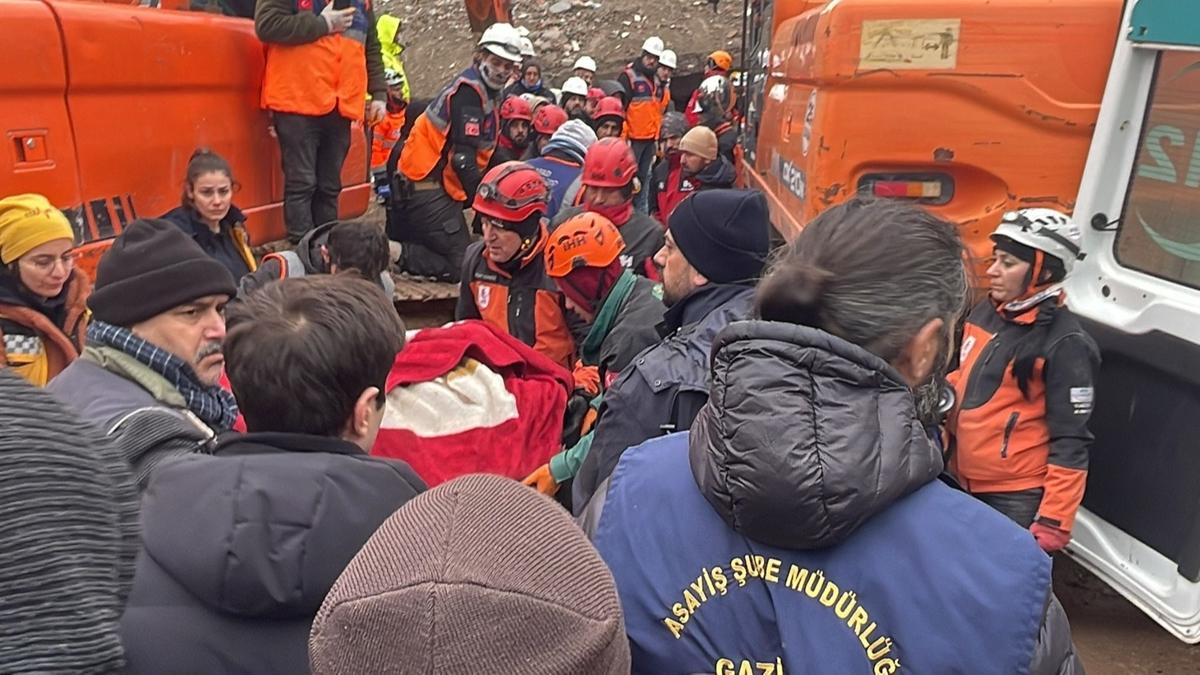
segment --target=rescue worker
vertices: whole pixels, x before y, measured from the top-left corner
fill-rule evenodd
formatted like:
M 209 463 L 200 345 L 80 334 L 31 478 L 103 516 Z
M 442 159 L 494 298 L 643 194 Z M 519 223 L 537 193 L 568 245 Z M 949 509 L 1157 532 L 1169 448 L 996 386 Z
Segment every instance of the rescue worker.
M 237 291 L 230 271 L 209 256 L 174 224 L 164 220 L 136 220 L 123 230 L 99 261 L 94 289 L 87 303 L 92 312 L 84 352 L 48 385 L 48 389 L 89 423 L 105 431 L 129 463 L 140 489 L 144 489 L 154 468 L 159 464 L 198 452 L 209 451 L 217 434 L 231 429 L 238 415 L 234 395 L 218 387 L 224 363 L 222 345 L 225 335 L 224 306 Z
M 606 95 L 603 90 L 597 87 L 589 87 L 584 109 L 590 125 L 598 109 L 599 103 Z
M 543 251 L 548 239 L 544 219 L 550 192 L 537 171 L 524 162 L 511 162 L 493 168 L 484 178 L 473 205 L 482 220 L 483 239 L 471 245 L 465 257 L 460 294 L 455 314 L 455 320 L 480 319 L 506 332 L 557 363 L 568 368 L 573 361 L 575 346 L 566 322 L 560 292 L 546 275 Z
M 533 61 L 523 61 L 520 72 L 522 76 L 504 92 L 504 98 L 529 94 L 546 98 L 553 99 L 553 95 L 543 82 L 541 65 Z
M 350 145 L 351 122 L 380 123 L 386 114 L 384 68 L 374 15 L 369 0 L 348 0 L 347 7 L 339 9 L 336 2 L 301 0 L 258 0 L 255 13 L 255 32 L 268 48 L 261 97 L 262 106 L 271 112 L 280 147 L 284 177 L 284 217 L 289 239 L 293 244 L 316 225 L 337 219 L 342 167 Z
M 729 77 L 733 63 L 732 55 L 728 52 L 723 50 L 718 50 L 710 54 L 707 59 L 704 74 L 705 79 L 715 76 Z M 699 88 L 692 95 L 684 111 L 689 127 L 694 126 L 700 123 L 697 105 L 702 94 Z
M 411 99 L 411 88 L 409 84 L 401 57 L 405 49 L 401 33 L 402 23 L 401 19 L 385 12 L 379 16 L 376 22 L 376 31 L 380 46 L 381 56 L 385 72 L 392 71 L 398 79 L 400 91 L 397 95 L 389 91 L 389 101 L 395 96 L 407 104 Z M 389 82 L 390 89 L 393 85 Z
M 555 131 L 541 156 L 532 159 L 527 162 L 540 174 L 550 190 L 550 195 L 546 216 L 553 221 L 562 207 L 567 191 L 579 178 L 587 151 L 596 140 L 596 135 L 588 125 L 579 120 L 568 120 Z
M 618 81 L 626 94 L 627 118 L 625 122 L 625 136 L 629 141 L 638 167 L 637 176 L 642 185 L 648 185 L 662 115 L 661 98 L 657 80 L 657 71 L 665 46 L 659 37 L 650 37 L 643 42 L 641 56 L 627 65 L 619 76 Z M 639 191 L 635 196 L 635 207 L 642 213 L 649 212 L 646 191 Z
M 573 65 L 572 76 L 582 78 L 589 87 L 593 84 L 597 68 L 597 64 L 593 58 L 589 56 L 580 56 Z
M 388 516 L 426 488 L 407 463 L 368 456 L 383 418 L 385 400 L 382 390 L 395 356 L 405 342 L 404 328 L 389 299 L 375 286 L 354 277 L 326 275 L 286 280 L 263 289 L 230 308 L 226 350 L 230 383 L 242 402 L 248 433 L 224 435 L 211 456 L 195 456 L 159 468 L 141 505 L 144 534 L 131 594 L 120 623 L 129 675 L 197 672 L 308 673 L 307 638 L 319 606 L 342 570 Z
M 390 261 L 389 243 L 384 233 L 373 223 L 351 220 L 324 224 L 311 231 L 294 249 L 271 253 L 264 256 L 258 269 L 240 280 L 238 297 L 243 298 L 273 281 L 322 274 L 338 274 L 348 272 L 379 285 L 388 297 L 394 296 L 395 285 L 388 268 Z
M 606 390 L 590 447 L 575 476 L 572 499 L 574 512 L 579 514 L 614 468 L 625 450 L 655 437 L 689 428 L 697 413 L 709 398 L 709 356 L 717 334 L 730 323 L 750 317 L 754 286 L 769 254 L 770 221 L 765 197 L 757 191 L 717 190 L 697 194 L 679 207 L 670 219 L 665 246 L 656 255 L 655 262 L 662 270 L 664 303 L 668 308 L 658 329 L 664 340 L 639 356 Z
M 662 222 L 666 222 L 660 216 L 661 210 L 658 203 L 659 196 L 667 190 L 667 183 L 671 168 L 670 158 L 673 152 L 677 149 L 684 134 L 689 130 L 684 115 L 678 112 L 672 111 L 665 113 L 660 128 L 656 162 L 653 169 L 651 182 L 648 187 L 649 191 L 648 199 L 651 206 L 651 215 Z
M 675 52 L 669 49 L 665 49 L 659 62 L 657 70 L 656 77 L 660 94 L 660 106 L 662 113 L 666 113 L 671 107 L 671 91 L 670 86 L 673 74 L 677 67 L 677 57 Z
M 965 490 L 1030 530 L 1045 552 L 1059 551 L 1069 543 L 1074 520 L 1085 491 L 1091 434 L 1087 428 L 1094 401 L 1094 379 L 1099 366 L 1099 349 L 1067 308 L 1062 283 L 1081 256 L 1080 229 L 1067 214 L 1048 208 L 1031 208 L 1007 213 L 991 237 L 995 259 L 987 270 L 990 294 L 969 313 L 964 329 L 958 369 L 948 377 L 957 401 L 948 421 L 950 470 Z
M 580 368 L 595 368 L 600 394 L 624 371 L 639 353 L 657 343 L 661 339 L 655 328 L 666 310 L 659 285 L 624 268 L 618 258 L 625 246 L 620 234 L 610 220 L 596 214 L 582 213 L 565 222 L 552 233 L 545 253 L 547 274 L 553 279 L 562 293 L 567 309 L 581 319 L 586 332 L 579 342 Z M 545 494 L 554 495 L 560 485 L 573 478 L 590 444 L 589 440 L 553 456 L 549 463 L 536 471 L 524 481 Z
M 626 121 L 626 112 L 620 100 L 611 96 L 600 99 L 593 122 L 598 139 L 609 138 L 622 138 Z
M 500 105 L 500 117 L 501 131 L 496 149 L 490 161 L 491 167 L 510 161 L 520 160 L 526 155 L 531 141 L 533 112 L 524 99 L 517 97 L 509 97 Z
M 582 196 L 582 206 L 561 210 L 552 223 L 552 229 L 583 211 L 602 215 L 617 226 L 627 246 L 621 256 L 622 265 L 637 274 L 653 279 L 659 278 L 653 259 L 664 243 L 663 231 L 659 224 L 647 215 L 635 210 L 633 204 L 634 195 L 639 188 L 636 177 L 637 166 L 628 143 L 618 138 L 599 139 L 586 153 L 580 177 Z
M 0 199 L 0 348 L 0 367 L 6 366 L 36 386 L 43 386 L 75 360 L 84 347 L 88 317 L 85 303 L 92 287 L 87 277 L 76 268 L 74 232 L 66 216 L 40 194 L 21 194 Z
M 244 225 L 245 216 L 232 202 L 234 187 L 232 169 L 223 158 L 207 149 L 202 148 L 195 151 L 188 162 L 181 205 L 162 216 L 187 234 L 210 256 L 228 269 L 235 280 L 255 270 L 257 266 Z
M 372 132 L 371 168 L 376 188 L 387 187 L 387 163 L 393 149 L 404 133 L 408 118 L 407 110 L 408 100 L 404 93 L 408 85 L 401 74 L 396 71 L 389 69 L 385 71 L 387 90 L 386 113 L 384 119 L 374 126 Z
M 534 109 L 532 128 L 533 134 L 531 158 L 541 156 L 550 140 L 559 127 L 569 119 L 566 112 L 557 105 L 547 104 Z
M 733 91 L 730 81 L 723 76 L 713 76 L 703 81 L 699 89 L 700 97 L 698 104 L 699 116 L 698 126 L 705 126 L 713 130 L 718 139 L 719 153 L 732 164 L 736 171 L 740 165 L 742 152 L 739 141 L 739 130 L 732 120 L 733 100 Z
M 944 372 L 952 350 L 953 328 L 970 292 L 957 227 L 905 202 L 867 202 L 855 198 L 808 223 L 755 294 L 758 319 L 730 325 L 716 338 L 711 355 L 712 396 L 687 432 L 656 439 L 628 450 L 584 519 L 584 527 L 614 574 L 625 615 L 635 673 L 734 672 L 721 664 L 764 662 L 786 673 L 947 673 L 1052 675 L 1082 672 L 1065 614 L 1051 592 L 1051 561 L 1021 528 L 941 480 L 942 454 L 919 420 L 920 398 Z
M 520 57 L 517 32 L 509 24 L 494 24 L 486 30 L 480 40 L 474 63 L 446 86 L 418 118 L 406 140 L 400 156 L 398 182 L 403 184 L 393 196 L 393 206 L 389 215 L 389 239 L 404 243 L 399 267 L 412 274 L 456 282 L 462 266 L 462 256 L 471 238 L 463 212 L 473 199 L 475 190 L 496 146 L 499 127 L 500 90 Z
M 580 119 L 590 124 L 591 120 L 586 109 L 586 105 L 588 98 L 588 87 L 585 81 L 577 77 L 571 77 L 564 82 L 561 89 L 561 106 L 571 119 Z
M 665 225 L 674 209 L 687 197 L 699 191 L 715 189 L 726 189 L 734 187 L 736 175 L 732 165 L 718 151 L 718 139 L 711 129 L 701 126 L 689 130 L 681 139 L 678 148 L 667 159 L 668 168 L 665 190 L 656 193 L 656 202 L 652 208 L 657 218 Z

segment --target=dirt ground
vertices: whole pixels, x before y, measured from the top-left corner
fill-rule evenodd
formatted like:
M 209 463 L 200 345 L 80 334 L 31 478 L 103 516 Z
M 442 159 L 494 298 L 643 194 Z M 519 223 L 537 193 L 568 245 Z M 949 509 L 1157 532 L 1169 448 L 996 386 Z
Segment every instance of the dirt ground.
M 1088 675 L 1102 675 L 1183 674 L 1200 673 L 1200 646 L 1187 645 L 1165 631 L 1138 609 L 1066 556 L 1057 556 L 1055 560 L 1054 581 L 1055 590 L 1069 617 L 1076 646 L 1083 660 Z

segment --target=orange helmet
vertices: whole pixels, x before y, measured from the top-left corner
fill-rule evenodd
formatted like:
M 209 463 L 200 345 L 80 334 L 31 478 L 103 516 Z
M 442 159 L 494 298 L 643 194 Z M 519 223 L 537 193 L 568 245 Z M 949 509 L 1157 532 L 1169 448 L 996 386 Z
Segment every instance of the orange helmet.
M 576 268 L 585 267 L 605 268 L 611 265 L 625 248 L 625 243 L 617 228 L 609 219 L 595 213 L 585 212 L 568 219 L 553 231 L 545 250 L 546 272 L 550 277 L 562 278 Z
M 554 133 L 561 124 L 568 120 L 568 114 L 560 107 L 556 105 L 548 104 L 538 108 L 533 117 L 532 126 L 535 132 L 545 135 L 550 135 Z
M 524 162 L 510 161 L 494 167 L 484 176 L 475 196 L 473 207 L 477 213 L 510 223 L 522 222 L 535 213 L 545 214 L 548 210 L 549 190 L 543 178 L 534 168 Z
M 732 56 L 729 52 L 722 50 L 712 52 L 708 57 L 708 69 L 717 69 L 728 72 L 732 68 L 733 62 Z
M 638 170 L 638 165 L 629 144 L 624 140 L 613 136 L 596 141 L 586 152 L 581 175 L 581 183 L 586 186 L 614 188 L 624 187 L 634 179 Z
M 593 117 L 597 120 L 607 117 L 616 116 L 623 120 L 627 119 L 623 103 L 620 99 L 612 96 L 608 96 L 600 99 L 596 112 Z
M 500 110 L 500 119 L 505 121 L 514 120 L 521 120 L 532 121 L 533 117 L 533 112 L 529 103 L 520 97 L 515 96 L 511 96 L 502 103 Z

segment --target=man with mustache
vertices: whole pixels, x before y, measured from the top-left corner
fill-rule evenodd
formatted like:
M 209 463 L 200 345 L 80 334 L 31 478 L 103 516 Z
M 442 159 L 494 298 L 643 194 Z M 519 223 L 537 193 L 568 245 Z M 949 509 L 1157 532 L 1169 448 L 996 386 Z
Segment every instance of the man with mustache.
M 225 335 L 224 306 L 237 291 L 229 270 L 208 256 L 193 240 L 167 220 L 137 220 L 126 228 L 98 263 L 95 288 L 87 303 L 93 314 L 85 348 L 79 358 L 56 378 L 49 391 L 113 439 L 132 468 L 140 488 L 145 488 L 152 470 L 163 461 L 207 449 L 219 433 L 230 430 L 238 414 L 234 396 L 218 386 L 224 364 L 221 348 Z

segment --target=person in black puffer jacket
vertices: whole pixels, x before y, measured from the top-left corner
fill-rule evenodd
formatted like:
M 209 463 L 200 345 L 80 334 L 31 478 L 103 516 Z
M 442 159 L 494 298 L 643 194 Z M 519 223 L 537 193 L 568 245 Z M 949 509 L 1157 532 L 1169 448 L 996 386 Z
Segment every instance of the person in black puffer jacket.
M 969 286 L 956 226 L 903 202 L 871 202 L 855 198 L 811 221 L 756 290 L 757 320 L 736 322 L 724 329 L 713 344 L 711 396 L 688 432 L 652 440 L 626 452 L 583 516 L 583 523 L 615 578 L 623 606 L 635 672 L 706 672 L 716 663 L 768 662 L 780 672 L 969 673 L 986 675 L 1082 673 L 1065 615 L 1051 591 L 1051 562 L 1028 531 L 938 477 L 943 468 L 942 452 L 926 431 L 931 421 L 919 414 L 939 392 L 953 351 L 954 322 L 966 306 Z
M 308 673 L 307 638 L 318 607 L 341 572 L 384 519 L 426 487 L 407 464 L 368 457 L 383 416 L 385 381 L 396 353 L 403 346 L 404 326 L 376 285 L 347 276 L 321 275 L 272 283 L 231 307 L 225 351 L 230 382 L 240 401 L 249 433 L 224 437 L 211 456 L 194 456 L 159 468 L 143 498 L 143 544 L 121 630 L 129 673 Z

